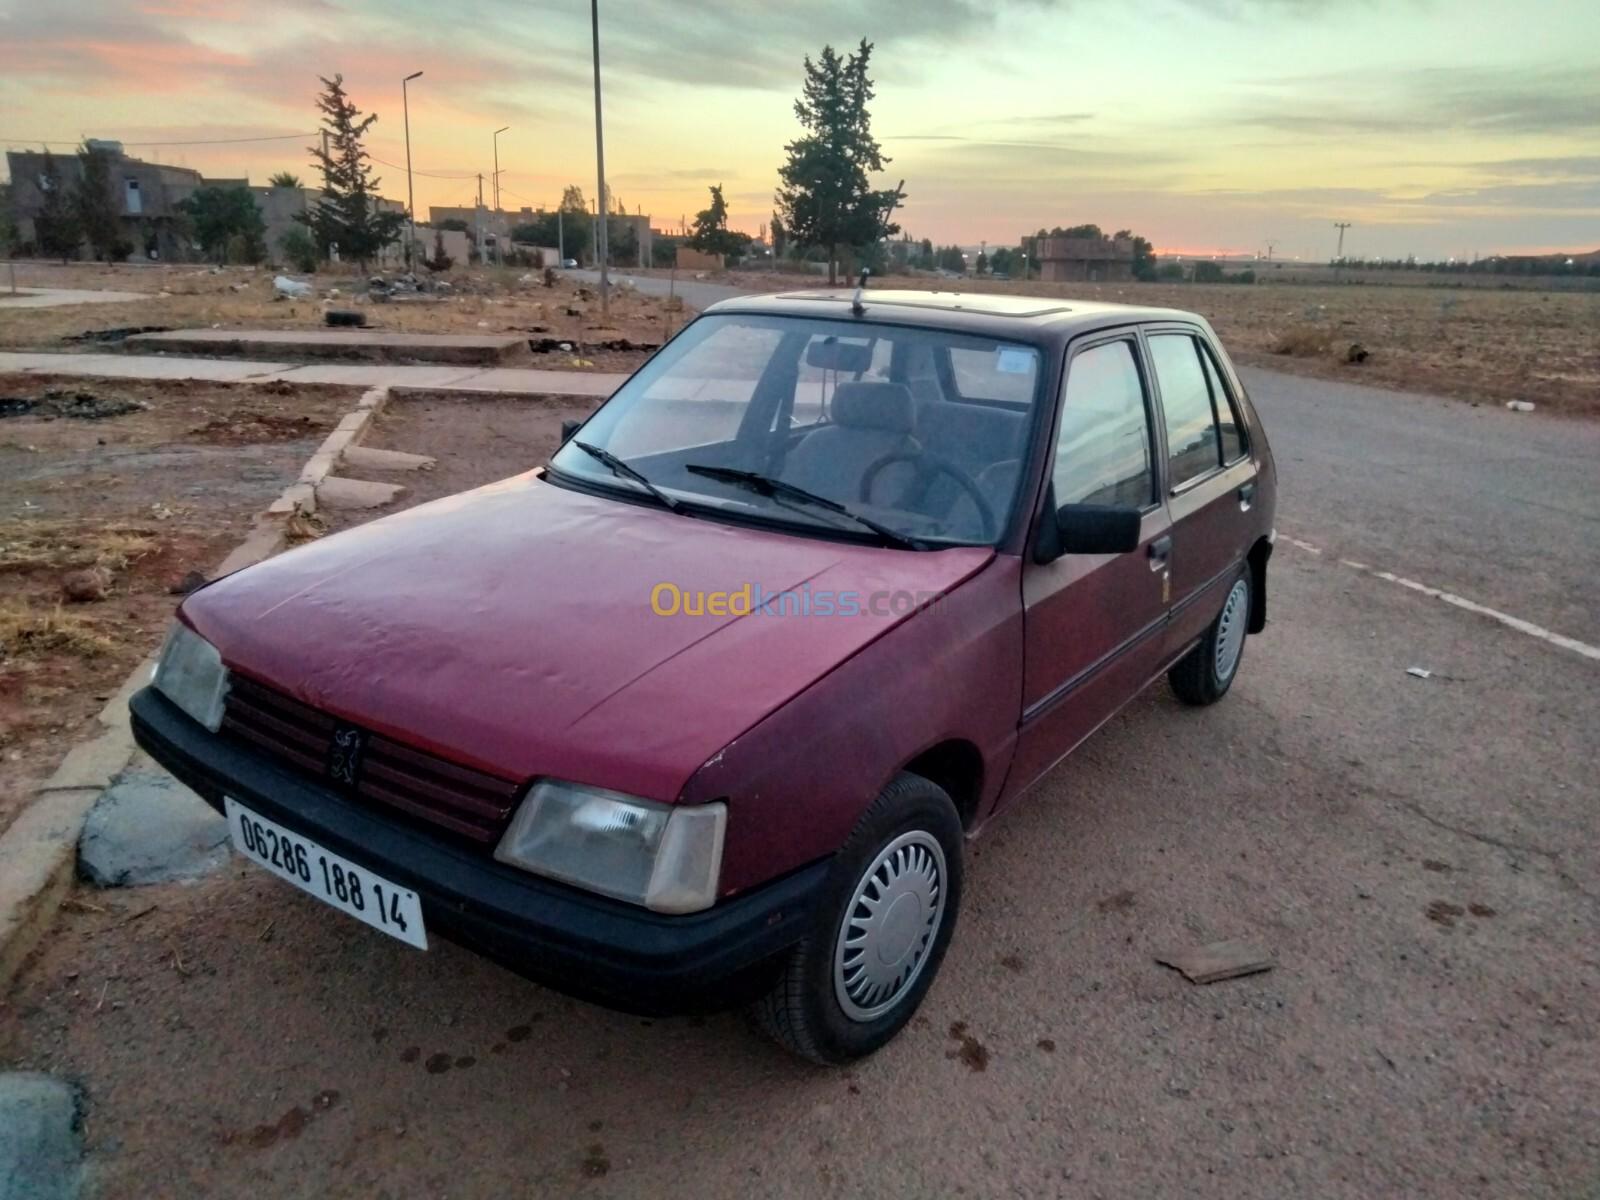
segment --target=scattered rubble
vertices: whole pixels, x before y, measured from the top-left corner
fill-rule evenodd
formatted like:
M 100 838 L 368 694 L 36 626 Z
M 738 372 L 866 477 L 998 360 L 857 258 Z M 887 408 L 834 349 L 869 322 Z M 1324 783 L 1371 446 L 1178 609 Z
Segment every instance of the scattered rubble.
M 274 289 L 278 297 L 290 299 L 311 299 L 314 290 L 311 284 L 306 282 L 292 279 L 286 276 L 279 275 L 274 278 L 273 283 Z
M 82 420 L 101 420 L 147 410 L 150 406 L 140 400 L 102 397 L 93 392 L 56 388 L 44 390 L 38 397 L 0 397 L 0 419 L 11 417 L 66 418 Z
M 1194 984 L 1206 984 L 1271 970 L 1275 964 L 1266 952 L 1257 947 L 1241 941 L 1229 940 L 1157 954 L 1155 958 L 1158 963 L 1175 968 Z
M 100 330 L 87 330 L 79 334 L 63 335 L 62 341 L 76 343 L 111 344 L 119 343 L 131 336 L 139 334 L 171 331 L 172 327 L 163 325 L 148 325 L 120 327 Z
M 111 572 L 104 567 L 96 566 L 71 571 L 62 577 L 61 589 L 64 600 L 73 603 L 88 603 L 104 600 L 112 582 Z

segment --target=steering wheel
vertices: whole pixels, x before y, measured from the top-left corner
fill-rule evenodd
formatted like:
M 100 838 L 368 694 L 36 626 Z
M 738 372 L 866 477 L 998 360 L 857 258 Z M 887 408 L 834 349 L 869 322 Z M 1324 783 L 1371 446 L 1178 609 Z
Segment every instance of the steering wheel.
M 952 479 L 973 502 L 981 522 L 983 540 L 992 541 L 998 534 L 997 523 L 991 506 L 972 477 L 960 467 L 944 457 L 918 450 L 890 452 L 877 459 L 863 473 L 858 499 L 871 504 L 871 493 L 878 476 L 884 468 L 902 462 L 910 462 L 919 476 L 930 475 L 944 475 Z

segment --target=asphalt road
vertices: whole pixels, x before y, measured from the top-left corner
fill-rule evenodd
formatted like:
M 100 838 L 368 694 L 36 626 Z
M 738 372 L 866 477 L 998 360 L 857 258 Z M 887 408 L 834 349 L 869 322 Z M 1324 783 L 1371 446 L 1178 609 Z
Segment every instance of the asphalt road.
M 847 1071 L 814 1071 L 748 1033 L 737 1016 L 648 1022 L 566 1001 L 443 943 L 420 955 L 241 865 L 192 885 L 83 895 L 102 909 L 65 913 L 59 932 L 0 1010 L 0 1060 L 77 1079 L 87 1093 L 89 1162 L 103 1194 L 478 1196 L 492 1194 L 895 1196 L 1017 1195 L 1286 1197 L 1592 1195 L 1599 1186 L 1600 864 L 1592 759 L 1600 728 L 1600 662 L 1530 631 L 1540 627 L 1594 644 L 1599 427 L 1247 371 L 1283 472 L 1270 630 L 1249 642 L 1238 683 L 1220 706 L 1187 711 L 1159 687 L 1132 704 L 973 846 L 965 907 L 947 962 L 916 1023 L 880 1055 Z M 1230 937 L 1260 941 L 1278 964 L 1266 974 L 1197 988 L 1153 961 L 1162 949 Z M 1385 578 L 1378 571 L 1444 590 L 1526 623 L 1522 629 Z

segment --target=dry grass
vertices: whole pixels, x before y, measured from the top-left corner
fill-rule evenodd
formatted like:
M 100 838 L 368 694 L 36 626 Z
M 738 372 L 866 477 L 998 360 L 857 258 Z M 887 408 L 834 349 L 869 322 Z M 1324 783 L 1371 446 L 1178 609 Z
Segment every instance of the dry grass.
M 453 291 L 422 301 L 369 302 L 364 280 L 346 272 L 320 272 L 309 278 L 317 290 L 316 299 L 291 301 L 275 296 L 272 271 L 232 267 L 214 275 L 209 268 L 173 266 L 119 270 L 57 267 L 47 286 L 142 291 L 149 294 L 135 302 L 8 310 L 0 327 L 0 349 L 90 349 L 64 341 L 86 332 L 152 325 L 176 328 L 323 329 L 326 308 L 354 308 L 366 313 L 369 327 L 386 331 L 438 333 L 532 333 L 579 341 L 602 327 L 598 302 L 580 294 L 580 286 L 561 278 L 554 288 L 545 288 L 537 273 L 511 268 L 477 268 L 453 271 L 442 277 Z M 609 318 L 602 326 L 638 342 L 660 341 L 683 324 L 682 305 L 620 287 L 613 291 Z
M 31 606 L 15 601 L 0 602 L 0 661 L 51 654 L 63 654 L 80 658 L 97 658 L 111 653 L 117 647 L 113 639 L 99 632 L 98 623 L 94 618 L 65 610 L 59 603 L 52 607 Z
M 1271 353 L 1300 358 L 1315 358 L 1331 356 L 1333 352 L 1332 331 L 1325 327 L 1314 325 L 1296 325 L 1281 334 L 1271 348 Z
M 63 571 L 95 567 L 115 573 L 152 551 L 159 544 L 153 531 L 125 525 L 90 526 L 72 521 L 13 520 L 0 522 L 0 573 L 52 570 Z
M 1162 283 L 1057 283 L 896 277 L 872 281 L 871 286 L 1024 294 L 1189 310 L 1207 318 L 1238 362 L 1387 388 L 1493 402 L 1520 399 L 1569 414 L 1600 416 L 1600 293 L 1467 288 L 1257 283 L 1253 285 Z M 787 276 L 751 276 L 740 273 L 729 278 L 743 286 L 781 290 L 825 286 L 825 281 Z M 1347 361 L 1353 343 L 1369 352 L 1365 362 Z M 1325 339 L 1298 331 L 1326 330 Z M 1286 341 L 1297 349 L 1278 350 Z

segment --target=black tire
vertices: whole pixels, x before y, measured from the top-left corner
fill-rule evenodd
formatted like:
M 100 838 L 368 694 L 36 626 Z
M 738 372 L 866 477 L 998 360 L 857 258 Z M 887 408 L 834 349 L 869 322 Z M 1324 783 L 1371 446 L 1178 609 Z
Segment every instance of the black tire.
M 1182 702 L 1194 706 L 1205 706 L 1215 703 L 1225 695 L 1236 678 L 1242 661 L 1252 597 L 1252 577 L 1247 567 L 1231 583 L 1222 607 L 1198 643 L 1168 671 L 1168 679 L 1173 691 Z M 1219 646 L 1227 635 L 1232 622 L 1237 622 L 1238 649 L 1225 675 L 1218 670 Z M 1235 601 L 1230 614 L 1229 601 L 1242 584 L 1242 600 Z
M 874 1052 L 892 1039 L 912 1017 L 934 980 L 955 927 L 961 895 L 963 830 L 955 807 L 946 791 L 921 776 L 901 773 L 872 803 L 836 856 L 810 932 L 790 953 L 773 988 L 749 1010 L 757 1026 L 794 1054 L 824 1066 L 844 1064 Z M 919 968 L 886 1012 L 864 1020 L 849 1016 L 836 993 L 835 952 L 844 927 L 845 909 L 882 851 L 904 835 L 929 834 L 943 851 L 943 910 Z

